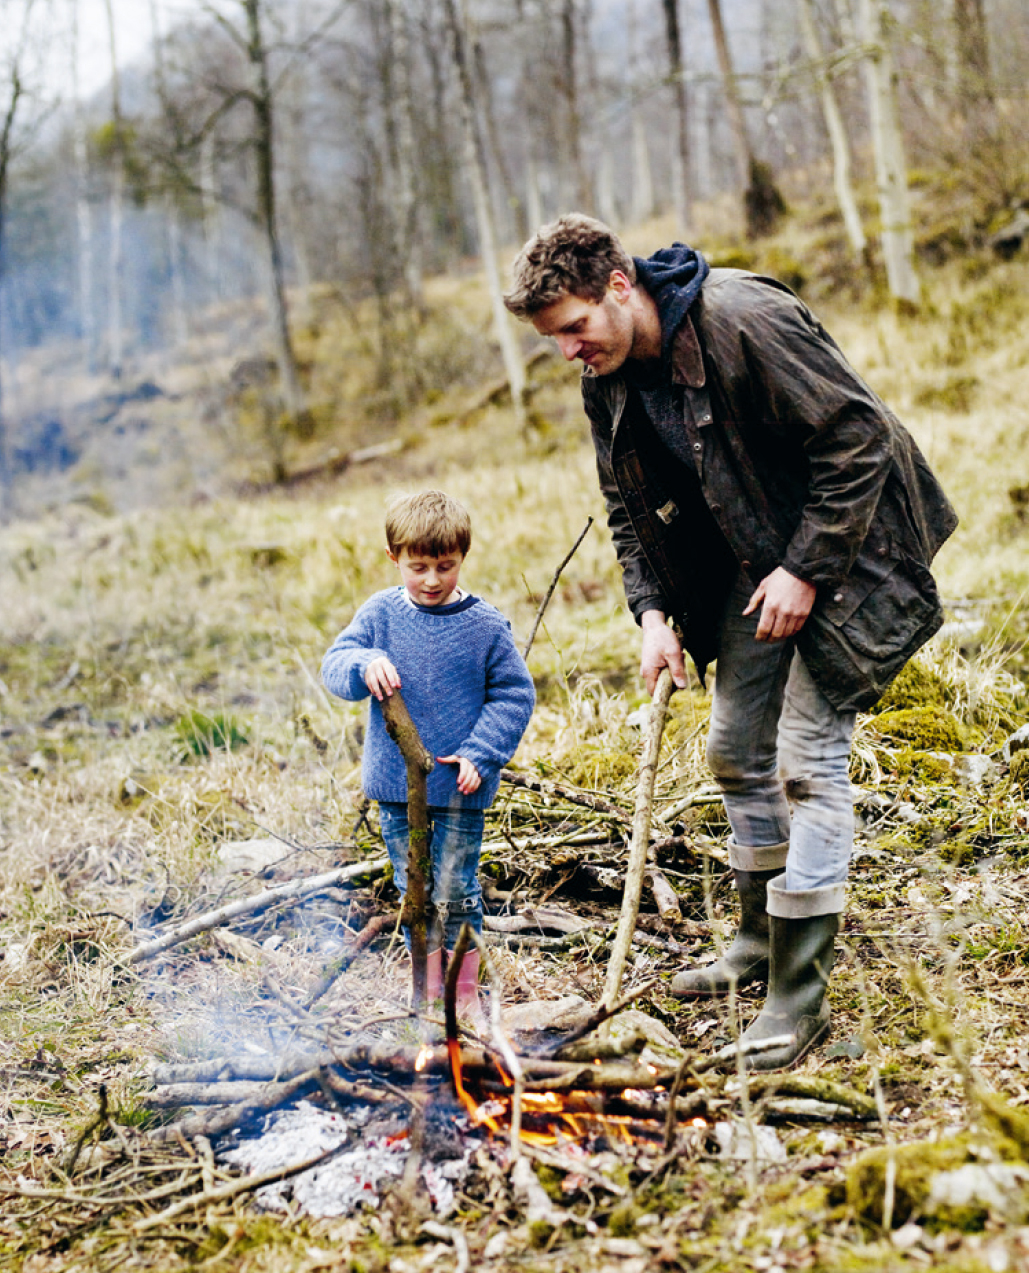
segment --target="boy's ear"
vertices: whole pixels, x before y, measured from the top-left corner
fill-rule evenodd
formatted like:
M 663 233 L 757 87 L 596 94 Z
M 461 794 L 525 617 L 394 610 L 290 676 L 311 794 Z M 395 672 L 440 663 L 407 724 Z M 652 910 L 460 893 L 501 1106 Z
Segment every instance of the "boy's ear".
M 386 551 L 389 558 L 395 565 L 399 565 L 398 557 L 388 546 Z

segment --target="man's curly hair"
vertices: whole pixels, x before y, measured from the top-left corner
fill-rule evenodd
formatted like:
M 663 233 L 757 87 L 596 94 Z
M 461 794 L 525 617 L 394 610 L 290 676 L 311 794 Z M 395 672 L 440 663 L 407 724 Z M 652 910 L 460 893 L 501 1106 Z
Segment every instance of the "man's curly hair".
M 519 319 L 530 320 L 540 311 L 568 294 L 597 303 L 603 299 L 613 270 L 621 271 L 634 283 L 636 275 L 633 260 L 613 231 L 600 221 L 581 213 L 569 213 L 549 224 L 542 226 L 520 251 L 512 265 L 513 285 L 504 297 L 505 307 Z

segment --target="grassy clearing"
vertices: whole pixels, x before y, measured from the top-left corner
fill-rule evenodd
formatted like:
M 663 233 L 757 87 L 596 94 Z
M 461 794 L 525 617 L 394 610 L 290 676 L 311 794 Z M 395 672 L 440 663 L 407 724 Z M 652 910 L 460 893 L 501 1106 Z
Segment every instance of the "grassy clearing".
M 394 580 L 380 537 L 384 498 L 395 489 L 440 484 L 470 505 L 476 539 L 462 580 L 503 608 L 523 641 L 555 567 L 591 516 L 596 521 L 562 579 L 530 656 L 541 702 L 517 762 L 632 804 L 636 735 L 626 718 L 645 698 L 636 673 L 637 633 L 624 607 L 572 376 L 549 368 L 535 405 L 549 425 L 527 439 L 513 436 L 507 412 L 493 406 L 464 426 L 430 423 L 388 468 L 357 470 L 302 495 L 228 499 L 113 516 L 76 504 L 6 529 L 0 539 L 0 1056 L 5 1218 L 0 1224 L 0 1266 L 33 1270 L 214 1267 L 235 1270 L 422 1268 L 433 1239 L 389 1211 L 342 1222 L 272 1221 L 237 1203 L 146 1243 L 114 1211 L 61 1230 L 54 1204 L 19 1202 L 15 1178 L 74 1195 L 61 1166 L 96 1114 L 102 1084 L 118 1136 L 150 1118 L 140 1101 L 150 1060 L 200 1057 L 289 1037 L 270 1009 L 259 962 L 203 939 L 150 970 L 125 969 L 134 926 L 197 912 L 257 883 L 219 869 L 225 844 L 273 834 L 284 843 L 280 875 L 313 870 L 379 849 L 362 809 L 356 768 L 363 709 L 329 701 L 317 680 L 321 654 L 363 597 Z M 523 1228 L 502 1189 L 464 1204 L 458 1220 L 480 1262 L 487 1239 L 508 1226 L 511 1238 L 493 1266 L 572 1270 L 659 1260 L 668 1267 L 862 1269 L 1023 1267 L 1023 1222 L 990 1215 L 891 1241 L 867 1221 L 884 1199 L 846 1181 L 862 1149 L 930 1139 L 953 1127 L 991 1130 L 975 1086 L 1004 1093 L 1014 1108 L 1027 1101 L 1026 886 L 1029 816 L 1024 767 L 999 761 L 977 782 L 966 762 L 993 754 L 1029 716 L 1027 641 L 1024 394 L 1029 267 L 1020 260 L 988 268 L 955 262 L 934 274 L 925 314 L 908 320 L 858 302 L 818 306 L 838 341 L 913 430 L 957 503 L 963 524 L 938 561 L 958 640 L 936 642 L 858 730 L 853 771 L 863 820 L 833 997 L 833 1041 L 805 1069 L 883 1099 L 889 1127 L 787 1125 L 788 1163 L 755 1175 L 715 1157 L 702 1140 L 656 1178 L 627 1169 L 632 1205 L 593 1205 L 598 1232 L 542 1233 Z M 302 992 L 349 925 L 392 902 L 387 885 L 359 901 L 267 917 L 246 936 L 268 954 L 280 983 Z M 486 857 L 491 889 L 534 897 L 580 861 L 619 863 L 621 847 L 539 849 L 517 793 L 505 792 L 491 821 L 498 843 Z M 601 991 L 605 946 L 549 955 L 496 950 L 507 1001 Z M 724 879 L 683 848 L 661 862 L 679 891 L 696 953 L 731 931 L 732 899 Z M 704 786 L 705 693 L 677 695 L 658 782 L 662 810 Z M 406 971 L 395 942 L 382 941 L 339 981 L 332 1000 L 337 1019 L 358 1021 L 403 996 Z M 686 1044 L 704 1051 L 731 1034 L 719 1008 L 678 1003 L 656 990 L 645 1005 Z M 726 833 L 718 805 L 699 801 L 671 818 L 680 836 L 717 846 Z M 629 986 L 674 972 L 683 960 L 658 946 L 635 953 Z M 147 1161 L 167 1186 L 202 1165 L 182 1154 Z M 615 914 L 617 893 L 581 904 L 600 918 Z M 656 226 L 643 232 L 636 251 L 663 241 Z M 472 311 L 451 317 L 470 340 Z

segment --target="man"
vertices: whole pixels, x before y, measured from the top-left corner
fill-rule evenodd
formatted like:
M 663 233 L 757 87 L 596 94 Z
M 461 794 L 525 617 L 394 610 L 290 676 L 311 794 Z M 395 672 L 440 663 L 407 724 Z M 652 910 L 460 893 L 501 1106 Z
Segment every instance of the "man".
M 826 993 L 854 834 L 848 758 L 856 710 L 870 708 L 913 652 L 939 628 L 943 616 L 928 564 L 956 524 L 956 516 L 910 435 L 854 371 L 825 330 L 793 293 L 776 281 L 734 269 L 711 269 L 699 253 L 678 243 L 646 260 L 630 257 L 608 226 L 580 214 L 569 214 L 540 230 L 516 257 L 506 307 L 584 363 L 582 391 L 629 607 L 642 629 L 641 671 L 650 693 L 665 666 L 678 687 L 686 686 L 683 646 L 701 673 L 717 659 L 707 758 L 722 793 L 731 831 L 729 854 L 741 908 L 740 927 L 723 957 L 707 968 L 683 971 L 671 983 L 681 997 L 724 994 L 758 980 L 769 983 L 766 1004 L 741 1038 L 753 1069 L 778 1069 L 795 1063 L 829 1031 Z

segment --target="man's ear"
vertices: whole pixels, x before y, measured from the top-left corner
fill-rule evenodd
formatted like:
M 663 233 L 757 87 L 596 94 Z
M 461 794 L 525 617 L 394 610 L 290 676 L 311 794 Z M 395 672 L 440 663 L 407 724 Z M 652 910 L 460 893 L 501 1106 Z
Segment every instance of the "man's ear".
M 608 290 L 614 293 L 616 300 L 623 303 L 627 300 L 633 289 L 634 284 L 623 271 L 615 269 L 610 273 L 608 284 Z

